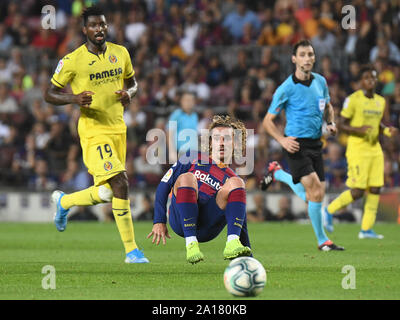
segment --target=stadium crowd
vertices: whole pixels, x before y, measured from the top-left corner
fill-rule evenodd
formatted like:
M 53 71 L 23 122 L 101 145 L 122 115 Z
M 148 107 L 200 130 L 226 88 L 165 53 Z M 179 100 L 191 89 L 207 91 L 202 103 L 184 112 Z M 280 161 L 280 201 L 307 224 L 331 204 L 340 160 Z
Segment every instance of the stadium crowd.
M 149 146 L 145 136 L 150 129 L 157 128 L 165 131 L 171 113 L 182 107 L 182 112 L 195 112 L 194 124 L 198 129 L 205 128 L 213 114 L 227 113 L 244 121 L 248 129 L 254 129 L 254 135 L 248 138 L 248 147 L 255 152 L 255 172 L 245 178 L 248 190 L 255 189 L 269 161 L 277 160 L 287 169 L 280 145 L 265 133 L 261 125 L 275 89 L 293 70 L 290 62 L 291 46 L 301 38 L 311 39 L 317 55 L 316 71 L 322 74 L 327 80 L 333 105 L 338 119 L 344 99 L 358 88 L 357 75 L 361 65 L 370 63 L 376 68 L 379 78 L 378 93 L 384 96 L 389 107 L 385 116 L 385 123 L 400 126 L 400 1 L 356 0 L 352 1 L 310 0 L 257 1 L 211 0 L 102 0 L 96 1 L 62 0 L 55 1 L 6 0 L 0 2 L 0 187 L 29 189 L 38 191 L 51 190 L 57 187 L 67 190 L 81 190 L 93 184 L 82 161 L 76 126 L 80 111 L 77 106 L 56 107 L 45 103 L 43 96 L 59 59 L 84 43 L 80 14 L 83 7 L 96 3 L 105 7 L 108 24 L 108 40 L 125 46 L 130 52 L 140 89 L 124 116 L 128 129 L 127 171 L 131 186 L 144 188 L 156 186 L 168 166 L 150 166 L 146 160 L 146 152 Z M 346 161 L 344 157 L 347 136 L 341 134 L 337 137 L 325 139 L 326 179 L 331 190 L 344 188 L 346 176 Z M 400 186 L 400 140 L 382 137 L 385 159 L 385 188 Z M 49 3 L 56 8 L 56 30 L 41 27 L 41 8 Z M 356 10 L 356 29 L 342 28 L 342 7 L 350 3 Z M 180 98 L 182 91 L 194 91 L 195 103 L 188 111 L 184 111 Z M 280 190 L 284 187 L 278 183 L 273 185 L 272 190 Z M 283 128 L 284 118 L 279 124 Z

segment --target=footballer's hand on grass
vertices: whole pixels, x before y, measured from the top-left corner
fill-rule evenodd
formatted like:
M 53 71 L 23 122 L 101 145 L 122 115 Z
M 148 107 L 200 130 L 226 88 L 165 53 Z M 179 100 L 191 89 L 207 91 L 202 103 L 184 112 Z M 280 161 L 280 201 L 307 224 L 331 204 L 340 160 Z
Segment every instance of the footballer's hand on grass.
M 288 151 L 290 153 L 294 153 L 299 151 L 300 150 L 300 146 L 299 142 L 296 141 L 296 137 L 288 136 L 290 137 L 285 137 L 281 139 L 280 143 L 284 149 Z
M 124 107 L 128 107 L 131 101 L 131 97 L 127 91 L 125 90 L 119 90 L 114 93 L 118 95 L 117 100 L 121 102 Z
M 82 107 L 90 107 L 90 106 L 92 102 L 92 95 L 94 95 L 94 92 L 88 91 L 84 91 L 77 95 L 75 95 L 75 103 Z
M 326 128 L 330 135 L 335 136 L 336 136 L 337 132 L 337 128 L 335 124 L 333 123 L 328 125 L 327 126 Z
M 152 242 L 153 244 L 156 243 L 156 245 L 159 245 L 161 238 L 164 245 L 166 244 L 166 238 L 170 238 L 166 224 L 162 223 L 155 223 L 153 226 L 152 230 L 147 236 L 148 239 L 152 237 Z

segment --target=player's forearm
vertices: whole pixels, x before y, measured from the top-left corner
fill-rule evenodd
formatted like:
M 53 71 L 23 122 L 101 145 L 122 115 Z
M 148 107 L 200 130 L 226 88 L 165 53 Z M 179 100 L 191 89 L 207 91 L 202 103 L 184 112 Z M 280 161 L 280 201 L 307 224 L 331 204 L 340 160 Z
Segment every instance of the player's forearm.
M 329 124 L 334 123 L 335 119 L 334 118 L 334 111 L 333 107 L 329 102 L 326 106 L 326 108 L 324 114 L 324 119 L 327 124 Z
M 138 90 L 138 84 L 135 78 L 136 77 L 134 77 L 127 79 L 126 82 L 127 91 L 131 99 L 132 98 L 136 95 L 136 94 Z
M 267 114 L 263 121 L 263 126 L 264 128 L 267 132 L 270 135 L 276 140 L 277 140 L 280 144 L 283 137 L 284 139 L 284 137 L 281 132 L 280 132 L 276 126 L 273 121 L 273 118 Z
M 46 102 L 55 105 L 61 105 L 77 103 L 76 98 L 74 94 L 57 91 L 50 88 L 46 92 L 44 97 Z
M 361 137 L 365 136 L 365 132 L 363 132 L 361 127 L 354 127 L 350 125 L 350 120 L 343 117 L 340 117 L 339 124 L 339 129 L 347 134 L 356 136 Z
M 168 183 L 160 182 L 160 183 L 157 188 L 155 196 L 155 200 L 154 213 L 153 223 L 165 223 L 167 222 L 166 211 L 166 207 L 168 199 L 169 191 L 170 193 L 171 188 Z

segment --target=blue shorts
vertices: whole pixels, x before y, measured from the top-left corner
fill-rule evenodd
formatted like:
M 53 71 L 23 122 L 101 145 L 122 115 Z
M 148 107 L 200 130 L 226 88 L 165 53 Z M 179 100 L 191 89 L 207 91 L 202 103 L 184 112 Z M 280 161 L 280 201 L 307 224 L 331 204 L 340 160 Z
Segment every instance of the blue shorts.
M 199 242 L 206 242 L 211 240 L 218 236 L 224 228 L 226 224 L 226 219 L 224 211 L 218 207 L 215 197 L 211 197 L 205 204 L 198 203 L 199 210 L 197 224 L 197 232 L 196 236 Z M 176 206 L 176 198 L 174 194 L 172 194 L 171 203 L 169 209 L 169 223 L 174 232 L 180 236 L 184 238 L 183 227 L 183 217 L 179 213 Z

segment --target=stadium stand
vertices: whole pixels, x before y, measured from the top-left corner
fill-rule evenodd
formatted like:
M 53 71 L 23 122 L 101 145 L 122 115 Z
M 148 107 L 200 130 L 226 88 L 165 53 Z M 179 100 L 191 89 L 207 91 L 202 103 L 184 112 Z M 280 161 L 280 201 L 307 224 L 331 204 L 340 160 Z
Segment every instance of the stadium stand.
M 399 127 L 400 102 L 400 3 L 393 1 L 307 1 L 293 0 L 275 1 L 191 0 L 101 0 L 97 1 L 67 0 L 40 1 L 26 0 L 2 0 L 0 6 L 0 190 L 51 191 L 56 185 L 72 192 L 92 183 L 82 162 L 76 127 L 80 109 L 75 106 L 55 107 L 44 102 L 43 96 L 58 60 L 84 42 L 81 26 L 80 14 L 85 5 L 98 4 L 106 9 L 109 28 L 109 40 L 127 47 L 130 53 L 140 89 L 131 107 L 125 111 L 128 133 L 127 167 L 131 185 L 154 189 L 168 165 L 157 171 L 158 177 L 141 173 L 138 166 L 149 143 L 145 140 L 148 129 L 157 128 L 164 130 L 169 116 L 178 106 L 180 89 L 189 87 L 196 91 L 199 126 L 204 126 L 212 114 L 229 114 L 244 120 L 247 128 L 256 130 L 254 137 L 248 141 L 255 153 L 255 169 L 252 175 L 245 177 L 249 192 L 264 174 L 268 161 L 277 160 L 287 169 L 280 146 L 267 135 L 260 126 L 275 89 L 293 70 L 290 58 L 292 44 L 302 38 L 310 38 L 317 54 L 316 71 L 324 75 L 328 81 L 331 98 L 336 114 L 340 112 L 345 97 L 357 89 L 356 75 L 362 64 L 370 63 L 377 69 L 379 78 L 378 93 L 384 96 L 389 106 L 384 122 Z M 326 173 L 329 191 L 338 191 L 344 188 L 346 165 L 345 160 L 346 136 L 341 133 L 338 137 L 325 140 Z M 382 137 L 385 159 L 385 188 L 399 187 L 400 140 Z M 56 30 L 42 29 L 41 24 L 41 8 L 49 4 L 56 8 Z M 342 29 L 341 22 L 343 16 L 341 9 L 346 3 L 356 7 L 356 29 Z M 285 190 L 283 185 L 277 183 L 272 186 L 273 191 Z

